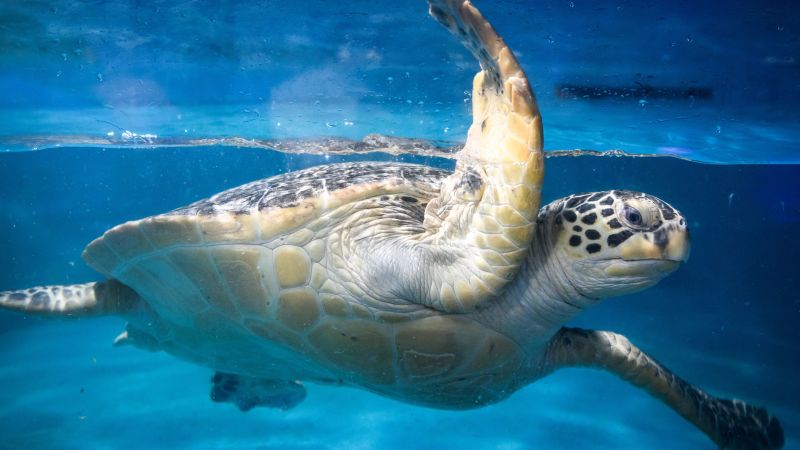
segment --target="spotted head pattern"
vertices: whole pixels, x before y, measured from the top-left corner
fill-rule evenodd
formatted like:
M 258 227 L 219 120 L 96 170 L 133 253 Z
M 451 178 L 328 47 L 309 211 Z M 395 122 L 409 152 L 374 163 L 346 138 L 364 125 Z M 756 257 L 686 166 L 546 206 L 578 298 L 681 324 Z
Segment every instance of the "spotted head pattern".
M 674 231 L 687 231 L 685 220 L 678 211 L 664 201 L 645 193 L 622 190 L 614 190 L 601 192 L 578 194 L 561 199 L 548 206 L 549 214 L 554 214 L 555 225 L 563 228 L 562 237 L 573 251 L 582 252 L 589 256 L 617 248 L 633 238 L 637 241 L 641 240 L 639 252 L 628 250 L 625 255 L 636 259 L 634 253 L 643 253 L 642 256 L 659 257 L 674 257 L 681 261 L 685 256 L 676 250 L 676 254 L 670 256 L 670 238 Z
M 559 268 L 556 272 L 561 273 L 583 298 L 595 299 L 635 292 L 653 285 L 678 268 L 680 264 L 688 259 L 690 246 L 686 221 L 678 211 L 664 201 L 645 193 L 622 190 L 577 194 L 554 201 L 541 210 L 538 220 L 542 241 L 549 243 L 547 254 L 550 266 Z

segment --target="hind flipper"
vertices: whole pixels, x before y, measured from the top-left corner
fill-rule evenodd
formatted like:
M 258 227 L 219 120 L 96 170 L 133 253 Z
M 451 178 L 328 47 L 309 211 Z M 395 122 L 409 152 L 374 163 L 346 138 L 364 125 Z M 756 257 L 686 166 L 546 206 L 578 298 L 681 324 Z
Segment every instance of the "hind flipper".
M 45 286 L 15 291 L 0 292 L 0 307 L 29 314 L 57 317 L 83 317 L 121 314 L 129 310 L 138 300 L 138 295 L 128 287 L 115 280 L 72 285 Z
M 247 411 L 255 407 L 261 406 L 286 410 L 290 409 L 300 403 L 306 397 L 306 390 L 302 383 L 294 381 L 254 378 L 245 376 L 217 372 L 212 379 L 213 385 L 211 392 L 211 399 L 216 402 L 226 402 L 235 404 L 242 411 Z
M 741 401 L 716 398 L 683 380 L 633 345 L 623 336 L 609 332 L 566 328 L 562 328 L 550 342 L 546 358 L 550 370 L 566 367 L 588 367 L 604 369 L 643 389 L 665 403 L 711 438 L 723 450 L 774 450 L 782 448 L 785 441 L 781 424 L 763 408 L 749 405 Z

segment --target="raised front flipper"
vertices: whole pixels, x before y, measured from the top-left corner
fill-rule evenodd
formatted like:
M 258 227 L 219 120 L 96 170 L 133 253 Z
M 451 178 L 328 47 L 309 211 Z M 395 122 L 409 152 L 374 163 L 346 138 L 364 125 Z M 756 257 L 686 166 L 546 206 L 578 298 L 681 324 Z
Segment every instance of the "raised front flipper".
M 609 332 L 578 329 L 562 328 L 551 341 L 546 357 L 546 362 L 551 370 L 566 367 L 590 367 L 608 370 L 629 382 L 644 389 L 652 395 L 660 399 L 710 437 L 721 449 L 734 450 L 772 450 L 782 448 L 784 441 L 783 430 L 778 420 L 770 415 L 764 408 L 752 406 L 738 400 L 719 399 L 684 381 L 629 342 L 624 336 Z
M 537 214 L 540 206 L 543 171 L 543 139 L 541 116 L 527 77 L 510 49 L 492 26 L 468 0 L 429 0 L 430 14 L 450 31 L 479 61 L 481 69 L 474 78 L 472 95 L 473 119 L 464 147 L 458 155 L 455 172 L 441 183 L 439 195 L 428 202 L 423 221 L 424 231 L 415 235 L 374 235 L 353 244 L 356 252 L 376 269 L 366 283 L 385 287 L 386 297 L 414 302 L 442 311 L 460 313 L 472 311 L 496 297 L 515 276 L 525 259 L 534 235 Z
M 213 385 L 211 392 L 211 399 L 216 402 L 226 402 L 235 404 L 242 411 L 247 411 L 258 406 L 262 406 L 286 410 L 291 409 L 302 401 L 306 396 L 306 390 L 302 383 L 295 381 L 263 379 L 217 372 L 212 379 Z

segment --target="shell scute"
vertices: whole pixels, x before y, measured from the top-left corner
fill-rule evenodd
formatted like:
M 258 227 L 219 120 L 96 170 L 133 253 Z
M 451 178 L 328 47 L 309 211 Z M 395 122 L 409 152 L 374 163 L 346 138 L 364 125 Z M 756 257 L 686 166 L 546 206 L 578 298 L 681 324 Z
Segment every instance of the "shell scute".
M 262 258 L 268 257 L 267 250 L 256 246 L 233 246 L 235 247 L 217 249 L 211 253 L 221 276 L 233 296 L 240 311 L 245 314 L 263 317 L 269 317 L 270 311 L 270 301 L 276 294 L 268 288 L 268 283 L 263 283 L 259 265 Z
M 310 333 L 309 340 L 326 360 L 336 368 L 350 374 L 350 377 L 362 380 L 366 383 L 382 385 L 394 383 L 395 378 L 393 364 L 393 355 L 390 338 L 386 328 L 374 322 L 368 320 L 328 318 Z

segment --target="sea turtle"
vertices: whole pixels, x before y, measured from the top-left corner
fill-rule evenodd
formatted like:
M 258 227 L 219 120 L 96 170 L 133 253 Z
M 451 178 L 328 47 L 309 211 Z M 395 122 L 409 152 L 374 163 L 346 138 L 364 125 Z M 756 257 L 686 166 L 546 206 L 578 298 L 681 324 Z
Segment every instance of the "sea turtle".
M 311 168 L 243 185 L 168 213 L 118 225 L 88 245 L 82 257 L 108 280 L 71 286 L 52 286 L 0 293 L 0 304 L 9 309 L 60 317 L 80 317 L 115 314 L 129 322 L 115 343 L 162 351 L 216 369 L 211 396 L 215 401 L 232 402 L 244 410 L 260 405 L 289 409 L 306 397 L 303 381 L 357 386 L 399 400 L 437 408 L 466 409 L 498 402 L 522 387 L 563 367 L 585 366 L 605 369 L 652 393 L 708 435 L 719 447 L 733 449 L 777 449 L 783 445 L 782 427 L 765 409 L 713 397 L 684 381 L 615 333 L 561 327 L 564 323 L 605 297 L 631 293 L 653 285 L 677 268 L 689 255 L 689 235 L 684 217 L 668 204 L 647 194 L 618 190 L 568 196 L 539 209 L 543 166 L 541 117 L 527 78 L 509 48 L 473 5 L 467 0 L 429 0 L 431 15 L 447 27 L 479 60 L 482 70 L 475 76 L 473 88 L 473 122 L 453 173 L 418 165 L 387 163 L 346 163 Z

